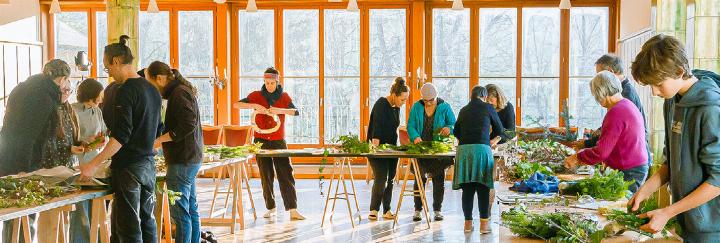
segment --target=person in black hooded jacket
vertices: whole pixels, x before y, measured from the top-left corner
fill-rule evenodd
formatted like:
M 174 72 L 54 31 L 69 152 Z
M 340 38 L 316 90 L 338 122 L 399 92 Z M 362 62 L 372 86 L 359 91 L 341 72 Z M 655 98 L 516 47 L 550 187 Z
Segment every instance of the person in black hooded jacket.
M 2 130 L 0 130 L 0 153 L 2 157 L 0 161 L 0 176 L 12 175 L 22 172 L 31 172 L 41 168 L 40 162 L 46 149 L 45 142 L 49 136 L 54 136 L 59 128 L 59 118 L 56 111 L 61 103 L 61 89 L 68 89 L 71 84 L 68 80 L 70 73 L 70 68 L 67 63 L 59 59 L 54 59 L 46 63 L 41 74 L 33 75 L 16 87 L 7 98 L 7 105 Z

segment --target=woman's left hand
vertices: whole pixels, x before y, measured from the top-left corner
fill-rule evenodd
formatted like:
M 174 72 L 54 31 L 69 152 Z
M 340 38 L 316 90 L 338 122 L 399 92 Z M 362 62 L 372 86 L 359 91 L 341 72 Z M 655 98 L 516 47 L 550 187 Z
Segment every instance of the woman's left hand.
M 85 164 L 80 164 L 79 169 L 81 173 L 81 177 L 90 178 L 92 178 L 94 175 L 97 168 L 93 163 L 83 163 Z
M 450 130 L 449 127 L 445 127 L 441 129 L 440 134 L 440 135 L 444 136 L 448 136 L 450 134 Z
M 651 220 L 647 224 L 640 226 L 641 230 L 654 234 L 663 230 L 669 219 L 674 216 L 665 208 L 653 210 L 652 211 L 639 215 L 639 218 L 648 218 Z
M 81 154 L 85 152 L 85 148 L 82 146 L 71 146 L 71 152 L 74 154 Z

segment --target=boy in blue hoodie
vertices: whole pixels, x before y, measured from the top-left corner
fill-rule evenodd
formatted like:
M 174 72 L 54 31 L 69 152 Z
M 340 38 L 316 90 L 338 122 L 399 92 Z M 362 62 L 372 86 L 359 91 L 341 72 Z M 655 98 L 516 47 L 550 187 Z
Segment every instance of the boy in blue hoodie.
M 684 45 L 675 38 L 661 34 L 653 37 L 644 44 L 631 67 L 633 76 L 640 84 L 652 86 L 653 95 L 666 99 L 664 106 L 665 134 L 664 164 L 651 178 L 647 180 L 629 202 L 633 211 L 637 210 L 641 202 L 647 199 L 665 183 L 669 181 L 673 202 L 670 206 L 651 211 L 639 216 L 651 219 L 648 223 L 640 228 L 653 234 L 663 229 L 670 218 L 677 217 L 680 227 L 680 235 L 685 242 L 717 242 L 720 238 L 720 177 L 720 87 L 720 76 L 712 72 L 700 70 L 690 70 Z

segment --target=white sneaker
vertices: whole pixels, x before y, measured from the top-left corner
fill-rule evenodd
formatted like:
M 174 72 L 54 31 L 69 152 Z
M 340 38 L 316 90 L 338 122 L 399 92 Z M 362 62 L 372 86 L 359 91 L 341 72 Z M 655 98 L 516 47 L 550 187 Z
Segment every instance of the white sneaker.
M 368 219 L 373 220 L 377 220 L 378 216 L 378 211 L 374 210 L 371 210 L 371 211 L 368 216 Z
M 413 221 L 420 221 L 422 220 L 422 216 L 421 211 L 415 211 L 413 215 Z
M 395 219 L 395 215 L 393 215 L 391 211 L 387 211 L 383 216 L 384 219 L 392 220 Z
M 264 213 L 263 217 L 266 218 L 270 218 L 275 216 L 276 214 L 276 210 L 277 212 L 276 208 L 272 208 L 274 209 L 271 209 Z
M 298 212 L 297 211 L 296 209 L 290 209 L 290 219 L 293 220 L 305 220 L 306 218 Z

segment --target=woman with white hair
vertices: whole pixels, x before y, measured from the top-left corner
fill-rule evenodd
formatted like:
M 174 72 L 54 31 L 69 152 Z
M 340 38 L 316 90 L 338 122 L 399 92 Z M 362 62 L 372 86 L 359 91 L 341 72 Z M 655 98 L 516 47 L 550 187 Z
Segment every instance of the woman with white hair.
M 438 92 L 435 86 L 431 83 L 425 83 L 421 89 L 421 99 L 416 102 L 412 107 L 410 113 L 407 130 L 410 141 L 416 144 L 426 141 L 433 141 L 440 140 L 442 137 L 451 135 L 453 130 L 456 119 L 449 103 L 438 97 Z M 433 190 L 433 199 L 434 221 L 440 221 L 444 219 L 441 210 L 445 188 L 445 170 L 454 163 L 452 159 L 418 159 L 420 169 L 422 182 L 424 183 L 428 180 L 426 174 L 432 178 Z M 423 205 L 419 196 L 415 196 L 414 200 L 415 206 L 415 212 L 412 217 L 414 221 L 421 221 L 421 213 Z M 418 186 L 416 182 L 413 189 L 418 191 Z
M 621 81 L 610 71 L 601 71 L 590 81 L 590 89 L 597 102 L 602 106 L 609 109 L 603 120 L 600 138 L 595 147 L 585 149 L 565 159 L 565 167 L 572 168 L 580 163 L 590 165 L 604 162 L 606 166 L 623 172 L 625 181 L 635 181 L 628 189 L 634 193 L 646 178 L 648 170 L 648 156 L 644 130 L 643 118 L 639 110 L 630 100 L 623 98 Z

